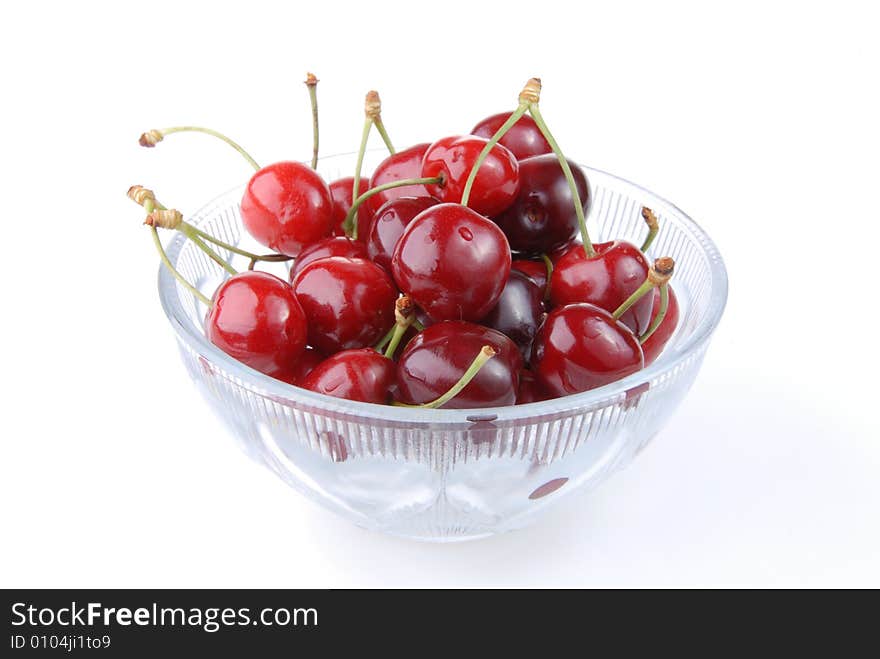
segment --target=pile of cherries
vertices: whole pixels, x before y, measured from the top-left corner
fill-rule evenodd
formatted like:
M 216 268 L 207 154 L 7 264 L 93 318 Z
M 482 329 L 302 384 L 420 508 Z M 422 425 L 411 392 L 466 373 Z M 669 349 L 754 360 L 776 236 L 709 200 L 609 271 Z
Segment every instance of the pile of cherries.
M 160 256 L 176 277 L 208 307 L 204 327 L 208 338 L 224 352 L 256 370 L 290 384 L 335 397 L 370 403 L 428 407 L 479 408 L 534 402 L 590 390 L 632 374 L 657 359 L 678 323 L 678 304 L 668 284 L 674 264 L 667 256 L 650 263 L 645 254 L 659 228 L 651 210 L 641 210 L 650 230 L 642 248 L 623 240 L 592 244 L 585 223 L 591 204 L 591 188 L 582 168 L 566 160 L 545 124 L 538 105 L 541 82 L 532 78 L 522 91 L 517 109 L 481 120 L 468 135 L 450 136 L 395 152 L 382 123 L 378 95 L 368 94 L 363 135 L 355 175 L 326 183 L 317 172 L 317 79 L 306 80 L 313 105 L 315 145 L 313 163 L 279 162 L 261 168 L 239 145 L 213 131 L 192 126 L 149 131 L 141 137 L 141 145 L 152 146 L 174 131 L 195 130 L 215 135 L 237 149 L 257 170 L 247 185 L 240 205 L 244 228 L 273 254 L 254 254 L 227 243 L 184 221 L 181 212 L 161 206 L 151 191 L 135 185 L 128 194 L 145 208 Z M 156 228 L 178 229 L 230 274 L 209 299 L 177 273 L 163 252 Z M 363 153 L 371 127 L 377 128 L 391 153 L 368 178 L 361 175 Z M 216 251 L 217 246 L 251 259 L 247 270 L 236 272 Z M 291 261 L 288 281 L 255 268 L 262 262 Z

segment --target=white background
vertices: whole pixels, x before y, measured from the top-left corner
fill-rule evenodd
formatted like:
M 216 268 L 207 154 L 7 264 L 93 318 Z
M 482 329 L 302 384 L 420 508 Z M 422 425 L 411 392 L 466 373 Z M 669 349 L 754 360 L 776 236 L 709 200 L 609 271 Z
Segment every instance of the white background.
M 691 3 L 455 2 L 436 3 L 25 3 L 5 3 L 0 11 L 2 284 L 2 450 L 0 464 L 0 586 L 237 586 L 270 587 L 432 586 L 880 586 L 880 434 L 877 375 L 880 116 L 876 22 L 862 3 Z M 470 544 L 433 546 L 391 539 L 357 529 L 306 501 L 240 454 L 187 379 L 155 291 L 157 260 L 139 210 L 124 197 L 132 182 L 151 186 L 166 202 L 187 211 L 245 180 L 250 170 L 226 146 L 200 135 L 176 135 L 152 151 L 137 148 L 136 137 L 147 128 L 186 123 L 211 125 L 241 141 L 261 162 L 309 156 L 311 132 L 304 73 L 318 73 L 324 153 L 354 151 L 361 130 L 363 94 L 378 88 L 389 132 L 398 146 L 465 131 L 485 115 L 512 108 L 523 81 L 534 74 L 544 79 L 543 113 L 570 156 L 638 182 L 677 203 L 708 229 L 727 260 L 731 284 L 729 307 L 693 391 L 665 430 L 634 464 L 592 494 L 571 496 L 529 530 Z

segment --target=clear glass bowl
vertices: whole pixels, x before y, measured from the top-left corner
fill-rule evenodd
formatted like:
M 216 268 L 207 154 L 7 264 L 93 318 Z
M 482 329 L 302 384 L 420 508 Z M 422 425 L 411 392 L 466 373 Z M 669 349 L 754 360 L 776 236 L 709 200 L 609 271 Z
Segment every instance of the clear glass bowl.
M 210 343 L 203 334 L 204 307 L 164 270 L 159 271 L 159 296 L 175 331 L 183 361 L 200 391 L 249 456 L 268 467 L 297 491 L 363 527 L 419 540 L 448 541 L 472 539 L 523 527 L 555 501 L 578 488 L 593 487 L 624 466 L 655 436 L 691 387 L 727 299 L 727 275 L 716 246 L 697 224 L 671 203 L 631 183 L 601 171 L 584 167 L 595 198 L 588 222 L 594 241 L 621 238 L 640 244 L 647 230 L 639 213 L 643 204 L 654 209 L 662 229 L 650 253 L 674 256 L 677 266 L 673 283 L 681 309 L 679 326 L 659 360 L 640 372 L 599 389 L 554 400 L 518 406 L 477 410 L 418 410 L 339 400 L 287 385 L 240 364 Z M 189 219 L 193 223 L 232 244 L 257 248 L 243 232 L 239 214 L 241 188 L 220 196 Z M 169 257 L 183 275 L 210 296 L 225 274 L 222 270 L 179 234 L 169 244 Z M 321 169 L 328 180 L 349 174 L 355 166 L 351 155 L 323 159 Z

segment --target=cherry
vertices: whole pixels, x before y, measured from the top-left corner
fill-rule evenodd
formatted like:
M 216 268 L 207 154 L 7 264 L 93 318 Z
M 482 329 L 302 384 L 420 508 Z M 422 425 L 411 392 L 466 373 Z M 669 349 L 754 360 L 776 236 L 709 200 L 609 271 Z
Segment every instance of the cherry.
M 523 273 L 516 270 L 511 270 L 508 280 L 496 305 L 481 322 L 488 327 L 498 330 L 514 341 L 527 361 L 530 353 L 533 339 L 543 318 L 544 312 L 541 289 Z
M 459 321 L 445 321 L 434 324 L 421 332 L 406 346 L 397 364 L 398 398 L 406 404 L 422 404 L 437 399 L 459 381 L 484 346 L 490 346 L 495 353 L 464 388 L 445 405 L 449 408 L 472 408 L 510 405 L 515 402 L 519 383 L 519 373 L 522 367 L 522 357 L 515 344 L 500 332 L 467 322 Z
M 533 372 L 527 369 L 523 369 L 520 374 L 520 383 L 516 400 L 516 405 L 547 400 L 551 397 L 544 391 Z
M 647 366 L 654 362 L 660 354 L 676 329 L 679 319 L 679 307 L 677 299 L 671 286 L 668 286 L 668 304 L 666 314 L 659 326 L 647 339 L 642 342 L 642 348 Z M 654 288 L 653 305 L 651 317 L 652 323 L 657 316 L 660 309 L 660 301 L 661 297 L 659 288 Z
M 291 284 L 308 320 L 308 343 L 325 354 L 332 354 L 341 350 L 366 347 L 374 344 L 394 325 L 394 310 L 397 291 L 389 277 L 382 268 L 365 259 L 333 256 L 314 261 L 301 270 Z
M 643 352 L 636 337 L 629 328 L 614 319 L 610 312 L 591 304 L 581 303 L 557 308 L 550 313 L 538 333 L 534 344 L 532 364 L 541 385 L 551 396 L 563 396 L 589 390 L 620 379 L 641 369 L 644 364 Z
M 345 177 L 334 181 L 329 184 L 329 188 L 333 205 L 333 226 L 332 235 L 341 236 L 345 235 L 343 224 L 347 214 L 353 203 L 352 197 L 354 177 Z M 371 220 L 371 212 L 367 206 L 363 205 L 357 211 L 359 229 L 369 228 Z M 369 181 L 362 179 L 359 183 L 359 195 L 365 192 L 370 188 Z
M 396 370 L 394 362 L 371 348 L 342 350 L 321 362 L 299 385 L 306 389 L 338 398 L 378 404 L 387 404 L 391 398 L 396 376 Z
M 612 312 L 640 287 L 648 274 L 649 264 L 639 249 L 625 240 L 594 244 L 595 256 L 588 259 L 581 245 L 570 248 L 557 260 L 550 282 L 550 301 L 554 307 L 586 302 Z M 642 298 L 621 317 L 621 321 L 635 333 L 640 334 L 646 331 L 650 322 L 651 298 L 647 296 Z
M 420 177 L 423 157 L 430 144 L 422 143 L 391 155 L 380 163 L 374 171 L 369 184 L 370 189 L 394 181 Z M 413 185 L 389 189 L 372 197 L 365 202 L 372 213 L 376 212 L 382 205 L 388 201 L 406 196 L 430 196 L 424 185 Z M 367 227 L 361 227 L 359 234 L 368 235 Z
M 247 185 L 241 204 L 241 218 L 246 229 L 260 243 L 289 256 L 297 256 L 304 247 L 330 234 L 333 227 L 333 206 L 329 189 L 320 176 L 307 166 L 297 162 L 279 162 L 263 168 L 256 172 Z
M 515 200 L 505 211 L 493 218 L 505 233 L 513 250 L 528 253 L 547 253 L 569 242 L 578 234 L 579 227 L 569 184 L 555 154 L 547 154 L 521 160 L 519 164 L 520 189 Z M 584 212 L 588 212 L 591 202 L 590 188 L 582 170 L 576 163 L 568 161 Z
M 436 199 L 429 197 L 403 197 L 386 202 L 377 210 L 369 230 L 369 235 L 366 239 L 369 257 L 377 264 L 390 271 L 391 267 L 391 259 L 397 243 L 408 225 L 420 212 L 439 203 Z
M 518 160 L 523 160 L 530 157 L 548 153 L 552 153 L 552 148 L 530 116 L 524 115 L 500 138 L 499 143 L 511 151 Z M 484 119 L 475 126 L 471 134 L 488 139 L 490 139 L 512 114 L 508 112 L 493 115 Z
M 297 258 L 290 272 L 290 281 L 310 263 L 320 259 L 335 256 L 354 258 L 368 258 L 366 246 L 362 242 L 357 242 L 345 236 L 335 236 L 320 240 L 304 248 Z
M 209 340 L 232 357 L 263 373 L 289 382 L 293 380 L 294 365 L 301 355 L 306 343 L 306 315 L 288 283 L 268 273 L 257 271 L 246 271 L 229 278 L 218 287 L 213 296 L 205 321 L 206 333 Z
M 392 273 L 399 287 L 435 321 L 456 319 L 476 321 L 484 317 L 497 303 L 510 272 L 511 256 L 507 241 L 500 229 L 494 223 L 470 209 L 457 204 L 446 203 L 430 207 L 414 218 L 398 242 L 392 257 Z
M 290 384 L 299 385 L 306 376 L 320 363 L 326 359 L 325 356 L 310 346 L 307 346 L 301 354 L 295 361 L 289 373 L 291 377 Z
M 444 202 L 457 203 L 461 202 L 467 180 L 472 169 L 488 140 L 474 136 L 452 136 L 435 141 L 427 150 L 422 163 L 421 177 L 443 177 L 444 183 L 425 186 L 430 194 Z M 495 215 L 506 209 L 514 200 L 519 189 L 518 162 L 512 153 L 503 146 L 494 145 L 476 175 L 467 205 L 478 213 L 488 216 Z
M 513 270 L 518 270 L 524 274 L 539 287 L 542 297 L 545 293 L 548 281 L 548 266 L 542 261 L 526 259 L 514 259 L 511 266 Z

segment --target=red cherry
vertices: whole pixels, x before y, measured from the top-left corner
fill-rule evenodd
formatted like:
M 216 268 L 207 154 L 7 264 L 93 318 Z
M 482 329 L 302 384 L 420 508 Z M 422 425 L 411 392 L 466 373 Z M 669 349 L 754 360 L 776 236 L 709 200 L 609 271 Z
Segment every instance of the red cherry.
M 440 138 L 430 146 L 424 156 L 421 171 L 423 177 L 444 177 L 444 183 L 425 186 L 430 194 L 443 202 L 460 203 L 466 182 L 473 166 L 488 140 L 473 136 Z M 514 200 L 519 189 L 518 164 L 512 153 L 503 146 L 495 145 L 481 166 L 471 190 L 468 206 L 482 215 L 493 216 L 506 209 Z
M 550 397 L 543 389 L 533 372 L 527 369 L 523 369 L 520 374 L 520 383 L 516 400 L 516 405 L 548 400 Z
M 391 397 L 396 375 L 395 363 L 371 348 L 362 348 L 341 351 L 321 362 L 302 382 L 301 386 L 306 389 L 338 398 L 357 401 L 380 404 L 387 404 Z
M 323 239 L 305 247 L 297 258 L 290 272 L 289 277 L 291 281 L 301 270 L 314 261 L 333 256 L 338 256 L 352 258 L 368 258 L 366 246 L 362 243 L 351 239 L 345 236 L 336 236 Z
M 472 408 L 514 405 L 519 383 L 519 373 L 522 367 L 522 358 L 515 344 L 500 332 L 464 321 L 446 321 L 437 323 L 419 333 L 406 347 L 398 360 L 397 375 L 400 401 L 410 404 L 423 404 L 437 399 L 458 382 L 483 347 L 490 346 L 497 352 L 464 388 L 443 407 L 450 408 Z
M 537 155 L 552 153 L 552 149 L 531 117 L 527 115 L 523 115 L 498 142 L 511 151 L 519 161 Z M 492 137 L 497 131 L 510 117 L 512 113 L 507 112 L 493 115 L 484 119 L 475 126 L 471 134 L 488 139 Z
M 296 275 L 291 285 L 308 319 L 308 343 L 324 353 L 331 354 L 347 349 L 367 347 L 378 342 L 394 323 L 394 307 L 398 294 L 390 278 L 382 268 L 367 260 L 358 258 L 328 257 L 312 262 Z
M 458 319 L 476 321 L 484 317 L 497 303 L 510 272 L 511 256 L 506 239 L 497 225 L 470 209 L 457 204 L 440 204 L 423 211 L 411 222 L 398 242 L 392 258 L 392 273 L 399 287 L 435 321 Z
M 547 266 L 543 261 L 539 261 L 526 259 L 514 259 L 511 266 L 513 270 L 518 270 L 524 274 L 539 287 L 543 297 L 547 284 Z
M 297 256 L 304 247 L 330 234 L 333 227 L 333 206 L 329 189 L 320 176 L 307 166 L 297 162 L 279 162 L 263 168 L 254 174 L 248 184 L 241 203 L 241 218 L 246 229 L 260 243 L 278 252 L 291 256 Z
M 403 197 L 387 202 L 381 206 L 374 216 L 369 235 L 366 240 L 369 257 L 376 263 L 390 272 L 391 266 L 391 259 L 397 243 L 408 225 L 420 212 L 439 203 L 436 199 L 429 197 Z
M 380 163 L 374 171 L 369 183 L 370 188 L 400 180 L 420 177 L 422 162 L 425 153 L 430 145 L 425 143 L 419 144 L 391 155 Z M 390 189 L 376 194 L 365 201 L 373 214 L 385 203 L 391 200 L 406 196 L 426 197 L 430 196 L 424 185 L 409 185 Z M 369 227 L 359 227 L 359 235 L 367 236 Z
M 529 158 L 519 162 L 519 174 L 520 188 L 515 200 L 506 210 L 493 218 L 505 233 L 513 250 L 528 253 L 547 253 L 570 242 L 579 232 L 579 226 L 569 185 L 557 158 L 553 153 Z M 574 162 L 568 161 L 584 212 L 588 213 L 591 202 L 590 188 L 582 169 Z
M 333 225 L 332 236 L 344 236 L 345 232 L 342 225 L 353 203 L 352 197 L 354 177 L 346 177 L 331 182 L 329 186 L 333 207 Z M 370 226 L 371 214 L 369 207 L 362 203 L 358 210 L 358 217 L 359 233 Z M 365 192 L 370 188 L 368 180 L 362 179 L 359 182 L 359 195 Z
M 592 304 L 574 304 L 555 309 L 548 316 L 535 339 L 532 364 L 543 389 L 553 396 L 562 396 L 585 391 L 616 381 L 641 369 L 644 364 L 643 354 L 637 338 L 625 325 L 614 320 L 610 313 Z
M 524 274 L 516 270 L 511 270 L 508 280 L 496 305 L 480 323 L 489 327 L 498 330 L 515 342 L 526 360 L 530 354 L 532 342 L 543 319 L 544 311 L 541 289 Z
M 289 284 L 271 274 L 257 271 L 246 271 L 227 279 L 215 291 L 205 322 L 207 338 L 232 357 L 263 373 L 289 382 L 293 381 L 293 366 L 302 353 L 306 343 L 306 317 Z
M 667 311 L 663 320 L 651 336 L 642 343 L 642 349 L 644 354 L 646 366 L 654 362 L 661 353 L 677 327 L 679 320 L 679 307 L 677 299 L 671 286 L 668 287 L 668 298 Z M 653 306 L 651 314 L 651 322 L 656 318 L 660 307 L 660 292 L 658 287 L 653 290 Z
M 649 264 L 640 250 L 634 244 L 624 241 L 594 244 L 595 256 L 588 259 L 581 244 L 569 249 L 558 259 L 550 281 L 550 300 L 553 306 L 562 306 L 584 302 L 596 305 L 612 313 L 633 293 L 641 286 L 648 274 Z M 638 335 L 646 331 L 650 322 L 651 297 L 646 295 L 632 306 L 620 319 L 623 323 Z
M 301 354 L 295 361 L 290 372 L 291 379 L 290 384 L 299 385 L 308 374 L 320 363 L 326 359 L 325 356 L 308 345 Z

